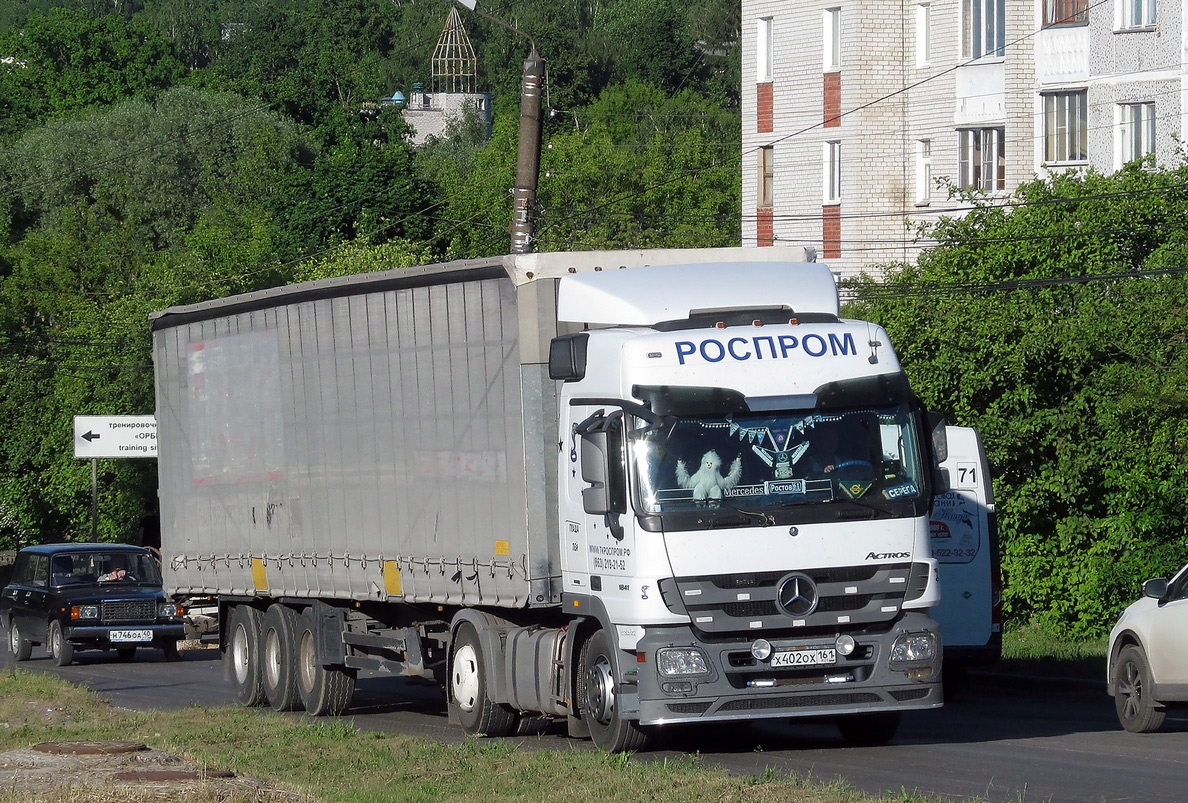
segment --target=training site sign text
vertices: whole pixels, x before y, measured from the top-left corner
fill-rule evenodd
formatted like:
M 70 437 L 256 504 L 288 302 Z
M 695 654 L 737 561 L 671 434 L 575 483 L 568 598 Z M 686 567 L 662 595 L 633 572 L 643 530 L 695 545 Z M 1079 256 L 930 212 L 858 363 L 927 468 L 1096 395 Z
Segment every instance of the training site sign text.
M 74 457 L 81 458 L 157 458 L 157 427 L 154 415 L 134 416 L 74 416 Z

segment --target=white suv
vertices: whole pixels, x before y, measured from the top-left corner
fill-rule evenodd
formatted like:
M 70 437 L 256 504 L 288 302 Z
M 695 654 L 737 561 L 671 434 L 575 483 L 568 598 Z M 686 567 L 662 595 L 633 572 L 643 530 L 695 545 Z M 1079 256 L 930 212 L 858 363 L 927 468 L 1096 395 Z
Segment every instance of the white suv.
M 1114 698 L 1118 720 L 1127 731 L 1141 733 L 1157 731 L 1163 724 L 1168 708 L 1188 704 L 1188 566 L 1184 566 L 1171 581 L 1161 578 L 1147 580 L 1142 584 L 1143 597 L 1125 609 L 1110 633 L 1107 669 L 1108 691 Z

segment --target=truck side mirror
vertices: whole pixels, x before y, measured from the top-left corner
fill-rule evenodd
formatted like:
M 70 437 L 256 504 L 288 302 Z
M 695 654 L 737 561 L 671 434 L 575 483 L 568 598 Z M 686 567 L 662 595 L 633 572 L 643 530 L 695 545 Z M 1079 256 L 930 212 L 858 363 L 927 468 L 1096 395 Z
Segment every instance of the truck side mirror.
M 942 413 L 930 411 L 927 415 L 928 425 L 931 431 L 932 448 L 937 464 L 943 463 L 948 459 L 947 426 L 945 418 Z
M 607 458 L 607 432 L 603 430 L 584 433 L 581 437 L 582 442 L 581 457 L 582 480 L 590 486 L 582 490 L 583 509 L 587 513 L 594 515 L 604 515 L 610 512 L 611 506 L 607 477 L 609 464 Z

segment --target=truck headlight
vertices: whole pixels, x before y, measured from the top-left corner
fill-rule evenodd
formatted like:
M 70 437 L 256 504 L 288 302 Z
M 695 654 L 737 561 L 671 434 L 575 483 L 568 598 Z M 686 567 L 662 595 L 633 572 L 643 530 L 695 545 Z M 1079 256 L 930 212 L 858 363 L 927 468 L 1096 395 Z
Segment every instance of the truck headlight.
M 158 605 L 157 615 L 161 618 L 176 618 L 183 615 L 182 607 L 174 603 L 162 603 Z
M 99 619 L 99 606 L 95 605 L 81 605 L 71 607 L 71 619 L 76 620 Z
M 659 649 L 656 654 L 656 663 L 660 675 L 668 677 L 681 676 L 704 675 L 709 674 L 709 666 L 705 655 L 699 647 L 671 647 Z
M 892 669 L 903 669 L 905 664 L 915 664 L 932 661 L 936 655 L 936 640 L 934 634 L 927 632 L 901 634 L 895 641 L 891 649 L 889 663 Z

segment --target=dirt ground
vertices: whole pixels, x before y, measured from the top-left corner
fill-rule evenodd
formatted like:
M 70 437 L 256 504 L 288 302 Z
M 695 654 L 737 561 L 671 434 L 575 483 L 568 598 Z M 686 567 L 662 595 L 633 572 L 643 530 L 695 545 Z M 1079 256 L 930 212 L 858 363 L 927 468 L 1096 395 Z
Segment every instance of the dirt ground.
M 0 803 L 147 803 L 161 801 L 185 801 L 189 803 L 244 803 L 248 802 L 309 803 L 310 798 L 275 788 L 263 781 L 215 771 L 142 743 L 129 741 L 63 741 L 42 743 L 0 753 Z M 34 719 L 50 724 L 59 722 L 64 713 L 56 708 L 42 709 L 30 702 L 17 721 Z M 215 646 L 196 641 L 179 644 L 183 649 L 209 649 Z
M 172 755 L 135 742 L 50 742 L 0 753 L 0 800 L 29 801 L 101 801 L 105 803 L 189 800 L 196 801 L 301 801 L 301 797 L 272 788 L 262 782 L 225 773 L 216 773 Z

